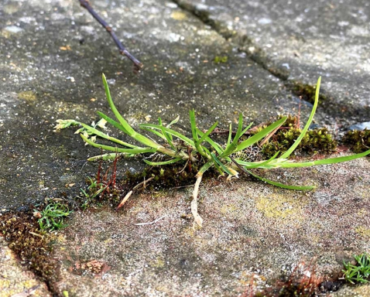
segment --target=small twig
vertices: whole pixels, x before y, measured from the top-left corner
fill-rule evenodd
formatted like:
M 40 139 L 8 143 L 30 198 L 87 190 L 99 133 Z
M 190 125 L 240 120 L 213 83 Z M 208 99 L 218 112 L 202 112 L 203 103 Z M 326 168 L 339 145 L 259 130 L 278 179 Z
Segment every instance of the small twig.
M 41 235 L 31 231 L 29 233 L 35 236 L 39 237 L 43 239 L 45 237 Z
M 268 142 L 269 140 L 281 127 L 277 127 L 266 136 L 263 141 L 260 142 L 258 146 L 261 148 L 264 144 Z
M 117 207 L 116 210 L 120 209 L 126 202 L 130 197 L 132 195 L 133 191 L 129 191 L 131 192 L 128 192 L 124 198 Z
M 198 212 L 198 204 L 197 200 L 199 189 L 200 184 L 202 179 L 203 174 L 199 174 L 197 177 L 197 179 L 194 188 L 193 195 L 193 199 L 191 203 L 191 211 L 195 220 L 193 221 L 201 227 L 202 227 L 203 220 L 200 216 Z
M 250 175 L 248 171 L 246 170 L 239 164 L 231 157 L 230 158 L 233 162 L 233 164 L 234 162 L 236 166 L 245 173 L 248 173 L 246 174 Z
M 87 10 L 106 30 L 111 36 L 119 50 L 120 54 L 124 55 L 127 57 L 134 63 L 136 71 L 140 70 L 143 66 L 143 64 L 137 59 L 125 48 L 116 35 L 112 29 L 97 13 L 92 7 L 89 2 L 89 0 L 79 0 L 81 6 Z
M 143 223 L 139 223 L 133 225 L 139 226 L 148 225 L 154 224 L 159 221 L 165 217 L 167 216 L 165 215 L 151 222 Z
M 146 188 L 146 184 L 155 178 L 153 177 L 155 176 L 152 177 L 147 180 L 144 179 L 144 181 L 136 185 L 132 190 L 133 191 L 137 190 L 139 187 L 143 185 L 144 190 Z

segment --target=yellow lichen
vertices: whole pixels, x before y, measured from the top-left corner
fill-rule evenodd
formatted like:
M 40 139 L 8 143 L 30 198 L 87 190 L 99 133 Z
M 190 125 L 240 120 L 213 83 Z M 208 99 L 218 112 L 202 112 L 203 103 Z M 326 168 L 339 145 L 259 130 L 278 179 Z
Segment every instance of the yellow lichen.
M 284 223 L 295 222 L 301 222 L 303 219 L 303 207 L 302 203 L 299 199 L 288 197 L 284 194 L 276 193 L 270 196 L 266 197 L 262 197 L 258 199 L 256 205 L 257 209 L 263 213 L 265 217 L 269 218 L 278 219 L 284 219 L 280 221 Z
M 234 205 L 225 205 L 221 207 L 220 212 L 223 214 L 231 213 L 236 211 L 238 208 Z
M 364 237 L 370 238 L 370 229 L 363 226 L 358 226 L 355 230 L 356 233 Z
M 162 256 L 158 256 L 158 257 L 151 262 L 150 261 L 150 266 L 154 268 L 163 268 L 165 266 L 165 262 L 163 257 Z
M 185 20 L 187 17 L 187 16 L 184 12 L 180 11 L 175 11 L 171 14 L 171 18 L 172 18 L 179 21 Z
M 25 92 L 21 92 L 17 94 L 18 99 L 20 99 L 24 100 L 28 102 L 32 102 L 36 101 L 37 98 L 34 92 L 30 91 L 23 91 Z

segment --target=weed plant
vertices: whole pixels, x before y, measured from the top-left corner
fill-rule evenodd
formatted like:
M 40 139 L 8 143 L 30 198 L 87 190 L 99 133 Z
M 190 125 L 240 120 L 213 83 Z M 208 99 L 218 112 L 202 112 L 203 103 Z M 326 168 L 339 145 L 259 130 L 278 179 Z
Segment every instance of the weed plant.
M 234 138 L 232 126 L 230 123 L 228 140 L 224 147 L 210 138 L 211 134 L 219 123 L 214 124 L 204 133 L 197 127 L 194 109 L 189 112 L 192 138 L 190 138 L 170 128 L 177 123 L 179 117 L 167 125 L 164 125 L 160 117 L 157 124 L 143 124 L 139 126 L 142 131 L 149 132 L 158 137 L 165 144 L 161 144 L 134 130 L 119 112 L 113 102 L 106 79 L 103 73 L 103 82 L 108 102 L 116 120 L 98 111 L 101 120 L 97 124 L 90 126 L 75 120 L 57 120 L 56 131 L 74 125 L 83 126 L 76 131 L 88 145 L 107 151 L 113 152 L 90 158 L 88 161 L 114 159 L 119 155 L 132 156 L 147 153 L 164 157 L 163 161 L 156 162 L 144 159 L 147 164 L 153 166 L 160 166 L 178 163 L 194 163 L 199 164 L 200 168 L 196 175 L 196 180 L 193 192 L 193 199 L 191 203 L 191 209 L 195 223 L 202 227 L 202 219 L 198 213 L 197 206 L 197 199 L 200 185 L 204 173 L 211 168 L 215 169 L 223 176 L 228 174 L 228 178 L 237 177 L 240 172 L 247 173 L 264 182 L 281 188 L 305 191 L 314 189 L 314 186 L 295 186 L 282 184 L 259 176 L 251 170 L 259 168 L 263 169 L 305 167 L 343 162 L 363 157 L 370 154 L 370 150 L 355 155 L 303 162 L 296 162 L 288 159 L 300 143 L 306 134 L 313 119 L 318 105 L 321 76 L 317 81 L 314 104 L 309 119 L 299 135 L 290 148 L 281 154 L 277 152 L 268 160 L 251 162 L 240 159 L 237 154 L 256 144 L 263 139 L 271 137 L 286 121 L 288 117 L 282 117 L 245 140 L 240 139 L 251 127 L 252 123 L 245 128 L 243 126 L 243 116 L 240 112 L 237 130 Z M 125 142 L 104 132 L 104 127 L 107 122 L 144 146 L 139 146 Z M 112 142 L 115 146 L 96 143 L 96 136 Z
M 38 222 L 41 230 L 48 230 L 52 231 L 61 229 L 61 228 L 65 227 L 64 220 L 67 217 L 72 213 L 66 205 L 59 203 L 49 203 L 45 208 L 45 209 L 40 212 L 41 218 L 39 218 Z
M 363 254 L 355 256 L 354 257 L 357 263 L 354 265 L 349 262 L 347 263 L 344 262 L 344 271 L 343 269 L 344 276 L 346 280 L 347 281 L 353 284 L 358 283 L 367 283 L 370 276 L 370 259 L 369 255 Z

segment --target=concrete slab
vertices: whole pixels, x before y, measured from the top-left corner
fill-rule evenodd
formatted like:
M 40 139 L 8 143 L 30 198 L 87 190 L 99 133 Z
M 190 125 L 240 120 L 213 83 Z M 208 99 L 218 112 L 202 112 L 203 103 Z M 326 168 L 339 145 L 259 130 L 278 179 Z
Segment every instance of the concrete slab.
M 227 38 L 233 39 L 240 49 L 246 52 L 255 60 L 276 75 L 293 83 L 300 83 L 314 85 L 319 76 L 323 76 L 323 87 L 328 100 L 324 107 L 334 115 L 350 120 L 360 122 L 368 121 L 370 114 L 370 90 L 368 82 L 370 78 L 370 37 L 369 32 L 370 4 L 365 0 L 357 0 L 349 2 L 338 1 L 330 2 L 318 0 L 313 1 L 255 0 L 240 1 L 234 0 L 225 1 L 221 0 L 175 0 L 182 6 L 193 12 Z
M 23 2 L 6 0 L 1 7 L 2 18 L 5 22 L 1 29 L 0 40 L 1 77 L 0 82 L 1 93 L 0 132 L 2 153 L 0 157 L 0 195 L 3 208 L 18 206 L 24 202 L 65 195 L 82 187 L 86 175 L 96 172 L 96 167 L 84 164 L 87 156 L 98 154 L 97 150 L 83 147 L 81 140 L 70 131 L 57 134 L 52 132 L 56 119 L 77 119 L 90 123 L 97 118 L 95 114 L 97 110 L 109 113 L 101 81 L 101 73 L 105 73 L 111 86 L 112 94 L 119 109 L 134 126 L 142 122 L 156 122 L 160 115 L 166 123 L 180 115 L 179 128 L 189 131 L 188 113 L 191 108 L 196 108 L 200 127 L 207 128 L 218 119 L 224 128 L 231 122 L 236 122 L 239 112 L 243 112 L 246 121 L 261 122 L 278 113 L 294 112 L 299 104 L 297 98 L 286 92 L 284 85 L 281 81 L 239 52 L 216 32 L 170 1 L 156 1 L 96 2 L 96 9 L 114 28 L 129 50 L 144 62 L 144 68 L 139 75 L 134 75 L 131 62 L 120 56 L 109 36 L 76 1 L 48 1 L 38 0 Z M 333 123 L 333 119 L 323 113 L 316 118 L 321 123 Z M 139 164 L 127 161 L 124 170 L 141 168 Z M 303 105 L 302 115 L 308 115 L 311 106 Z
M 349 262 L 354 254 L 370 251 L 369 240 L 370 224 L 366 214 L 370 211 L 369 194 L 370 186 L 370 162 L 364 159 L 335 165 L 293 170 L 277 170 L 265 173 L 267 177 L 285 183 L 308 185 L 313 183 L 319 187 L 316 192 L 306 193 L 284 190 L 257 182 L 213 180 L 201 186 L 200 197 L 201 201 L 200 212 L 204 220 L 204 227 L 199 230 L 192 229 L 192 220 L 183 219 L 182 215 L 190 212 L 190 203 L 188 199 L 193 188 L 180 192 L 160 192 L 136 196 L 118 213 L 105 208 L 91 212 L 76 213 L 68 228 L 62 232 L 63 236 L 54 249 L 60 262 L 62 279 L 57 285 L 59 292 L 66 290 L 73 296 L 238 296 L 248 290 L 248 285 L 253 284 L 255 293 L 269 285 L 274 287 L 282 274 L 289 275 L 296 266 L 302 265 L 303 273 L 314 273 L 314 266 L 317 279 L 341 275 L 344 260 Z M 348 292 L 358 292 L 358 296 L 364 296 L 365 289 L 353 288 Z M 93 273 L 87 263 L 94 263 L 99 269 Z M 137 225 L 152 222 L 160 218 L 155 224 Z
M 96 166 L 85 163 L 86 158 L 100 152 L 85 147 L 72 130 L 56 134 L 52 132 L 56 118 L 76 118 L 86 122 L 96 121 L 95 110 L 109 113 L 101 83 L 101 72 L 107 74 L 117 104 L 134 126 L 143 121 L 154 121 L 160 115 L 166 123 L 181 114 L 180 129 L 188 128 L 188 110 L 195 107 L 201 128 L 219 120 L 223 126 L 236 120 L 238 112 L 243 111 L 246 121 L 261 122 L 280 112 L 292 112 L 298 108 L 298 99 L 286 90 L 286 82 L 270 73 L 277 74 L 274 59 L 268 71 L 239 51 L 234 44 L 227 41 L 218 33 L 170 1 L 90 1 L 113 26 L 128 48 L 144 63 L 145 67 L 139 75 L 133 74 L 131 62 L 119 56 L 109 37 L 75 1 L 52 1 L 34 0 L 25 2 L 4 0 L 1 7 L 1 19 L 5 21 L 0 30 L 0 89 L 0 133 L 2 153 L 0 157 L 0 193 L 2 209 L 19 206 L 18 211 L 26 210 L 28 204 L 46 197 L 73 197 L 85 183 L 85 177 L 96 173 Z M 193 231 L 192 222 L 183 219 L 189 212 L 189 191 L 152 193 L 132 198 L 120 214 L 108 209 L 76 214 L 57 242 L 54 256 L 60 260 L 60 281 L 54 284 L 55 294 L 74 296 L 173 296 L 187 294 L 191 296 L 232 296 L 243 293 L 251 282 L 259 289 L 272 285 L 284 269 L 289 274 L 298 263 L 317 260 L 318 272 L 329 275 L 340 271 L 343 258 L 348 261 L 354 253 L 369 252 L 369 223 L 366 215 L 369 210 L 369 161 L 359 160 L 350 163 L 313 169 L 283 170 L 265 174 L 269 178 L 290 183 L 317 184 L 320 189 L 307 195 L 273 188 L 260 183 L 241 181 L 228 184 L 216 179 L 202 187 L 200 212 L 205 220 L 205 228 Z M 30 294 L 29 288 L 13 281 L 7 290 L 15 294 Z M 324 111 L 316 117 L 320 124 L 334 122 L 333 113 Z M 124 161 L 119 167 L 120 171 L 141 169 L 137 161 Z M 15 260 L 4 271 L 23 271 Z M 162 219 L 154 224 L 139 226 L 134 224 L 150 222 L 164 215 Z M 303 107 L 302 113 L 307 115 L 310 105 Z M 362 286 L 357 292 L 367 292 Z

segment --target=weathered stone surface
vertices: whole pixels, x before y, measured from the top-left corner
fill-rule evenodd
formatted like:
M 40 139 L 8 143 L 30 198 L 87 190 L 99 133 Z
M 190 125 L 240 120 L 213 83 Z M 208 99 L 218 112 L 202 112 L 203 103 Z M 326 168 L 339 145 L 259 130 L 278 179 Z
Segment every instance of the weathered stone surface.
M 370 163 L 366 159 L 334 165 L 292 170 L 278 170 L 267 172 L 266 176 L 279 182 L 305 185 L 314 184 L 318 187 L 315 192 L 303 193 L 276 188 L 258 182 L 214 180 L 202 186 L 200 193 L 200 213 L 204 220 L 204 227 L 199 230 L 192 229 L 192 221 L 182 220 L 181 215 L 191 212 L 188 198 L 191 194 L 191 187 L 183 192 L 150 194 L 131 197 L 123 212 L 116 213 L 106 208 L 92 212 L 76 213 L 67 230 L 63 231 L 64 239 L 56 245 L 55 252 L 61 263 L 62 281 L 58 283 L 59 290 L 66 290 L 75 296 L 237 296 L 247 289 L 248 284 L 253 283 L 255 287 L 261 289 L 268 284 L 273 286 L 284 270 L 287 275 L 299 264 L 317 263 L 316 274 L 323 276 L 339 275 L 343 267 L 343 260 L 348 261 L 356 254 L 369 251 L 370 226 L 367 217 L 369 211 Z M 81 264 L 92 262 L 105 264 L 105 272 L 95 276 L 87 269 L 81 269 Z M 366 288 L 359 287 L 355 289 L 359 296 L 365 296 Z M 161 218 L 157 223 L 140 226 L 134 224 L 151 222 Z
M 120 56 L 106 32 L 74 1 L 31 0 L 27 2 L 4 0 L 0 6 L 1 25 L 0 32 L 0 150 L 0 208 L 14 207 L 47 197 L 74 196 L 84 184 L 85 177 L 96 173 L 96 166 L 85 163 L 86 158 L 100 152 L 82 145 L 82 141 L 71 131 L 52 133 L 56 118 L 76 118 L 86 122 L 96 120 L 95 110 L 109 113 L 101 83 L 101 72 L 106 74 L 118 107 L 133 125 L 161 116 L 166 123 L 181 114 L 180 129 L 188 129 L 188 110 L 195 107 L 201 129 L 218 120 L 224 128 L 230 121 L 235 122 L 238 112 L 243 111 L 246 121 L 262 122 L 279 112 L 292 112 L 298 108 L 298 99 L 286 90 L 286 83 L 263 69 L 207 25 L 169 1 L 90 1 L 112 25 L 129 50 L 143 62 L 145 67 L 139 75 L 133 74 L 131 62 Z M 76 214 L 56 247 L 55 254 L 61 265 L 61 281 L 55 285 L 61 295 L 64 290 L 71 296 L 170 296 L 187 294 L 191 296 L 234 296 L 244 291 L 254 275 L 258 289 L 275 282 L 282 270 L 290 271 L 302 261 L 317 260 L 319 273 L 340 273 L 343 259 L 349 260 L 354 253 L 369 252 L 370 225 L 367 219 L 369 208 L 369 161 L 359 160 L 351 163 L 310 169 L 282 170 L 265 174 L 272 179 L 293 183 L 316 184 L 320 187 L 316 192 L 305 194 L 273 188 L 260 183 L 241 181 L 231 183 L 215 180 L 202 187 L 200 212 L 205 220 L 205 228 L 193 231 L 191 221 L 183 220 L 180 215 L 189 213 L 189 192 L 155 193 L 132 198 L 120 214 L 109 209 Z M 266 68 L 275 73 L 288 65 L 291 69 L 290 79 L 313 83 L 319 74 L 332 73 L 333 65 L 324 58 L 329 67 L 321 71 L 320 57 L 313 55 L 309 42 L 303 44 L 297 36 L 298 57 L 292 59 L 268 56 Z M 344 68 L 342 81 L 338 74 L 333 76 L 332 86 L 338 86 L 338 94 L 327 84 L 329 77 L 324 77 L 324 88 L 341 100 L 346 85 L 338 85 L 350 76 L 352 82 L 363 78 L 355 70 Z M 320 110 L 316 118 L 320 124 L 334 123 L 333 112 Z M 13 281 L 6 290 L 13 293 L 29 293 L 27 286 Z M 138 170 L 138 162 L 126 160 L 119 165 L 119 171 Z M 15 261 L 11 261 L 4 271 L 23 271 Z M 367 287 L 354 288 L 342 292 L 358 292 L 359 296 L 366 296 Z M 360 121 L 367 111 L 363 114 L 346 120 L 340 113 L 340 121 Z M 319 65 L 303 67 L 302 61 L 310 62 L 310 54 Z M 252 44 L 242 43 L 250 53 L 250 46 L 259 45 L 256 35 Z M 156 224 L 138 226 L 134 223 L 149 222 L 162 217 Z M 360 52 L 360 64 L 365 66 L 366 53 Z M 365 97 L 367 90 L 359 88 L 358 97 Z M 304 104 L 302 114 L 307 116 L 310 106 Z M 348 43 L 367 39 L 350 37 Z M 259 18 L 261 26 L 268 23 L 268 19 Z M 288 53 L 293 51 L 287 42 L 284 50 Z M 250 29 L 242 27 L 243 20 L 239 17 L 240 30 Z M 367 105 L 364 100 L 353 103 L 355 111 L 357 103 Z M 223 17 L 234 16 L 231 9 Z M 326 34 L 318 39 L 324 44 Z M 6 275 L 1 270 L 0 281 Z M 272 33 L 266 36 L 273 41 Z
M 278 113 L 294 112 L 299 104 L 297 98 L 287 93 L 282 82 L 237 51 L 216 32 L 170 1 L 156 1 L 94 2 L 96 9 L 114 28 L 129 50 L 144 62 L 144 69 L 138 76 L 133 73 L 131 62 L 120 56 L 109 36 L 76 1 L 46 1 L 38 0 L 23 2 L 6 0 L 1 7 L 5 26 L 0 37 L 0 78 L 0 132 L 2 153 L 0 157 L 0 196 L 3 207 L 16 206 L 23 202 L 48 197 L 58 197 L 64 192 L 77 191 L 82 186 L 85 176 L 97 171 L 95 166 L 85 163 L 87 155 L 99 154 L 97 150 L 83 147 L 81 139 L 70 131 L 57 134 L 52 132 L 56 119 L 76 118 L 89 123 L 97 119 L 94 111 L 99 110 L 109 114 L 101 81 L 102 71 L 108 78 L 116 104 L 133 125 L 148 121 L 155 122 L 160 115 L 166 123 L 180 115 L 179 129 L 189 129 L 188 113 L 191 108 L 196 108 L 200 128 L 207 128 L 217 120 L 226 128 L 229 122 L 236 122 L 239 112 L 243 112 L 246 121 L 261 122 Z M 317 119 L 321 124 L 335 121 L 319 111 Z M 123 170 L 138 168 L 138 164 L 127 161 Z M 214 58 L 227 57 L 225 63 L 215 63 Z M 304 105 L 302 114 L 307 116 L 310 106 Z M 14 30 L 14 25 L 23 30 Z
M 20 265 L 15 254 L 8 248 L 6 243 L 2 236 L 0 236 L 0 297 L 24 297 L 29 296 L 46 297 L 50 297 L 52 296 L 49 292 L 45 284 L 39 281 L 32 272 L 29 271 Z
M 370 90 L 369 86 L 370 74 L 370 53 L 369 49 L 370 39 L 369 29 L 370 3 L 365 0 L 356 0 L 349 3 L 345 1 L 337 1 L 330 3 L 321 0 L 309 1 L 264 0 L 260 1 L 252 0 L 243 1 L 233 0 L 228 1 L 218 0 L 175 0 L 180 4 L 195 12 L 227 37 L 234 36 L 241 48 L 246 51 L 272 72 L 291 81 L 314 85 L 319 76 L 323 76 L 323 87 L 328 97 L 328 103 L 324 106 L 339 117 L 360 121 L 367 121 L 370 116 Z

